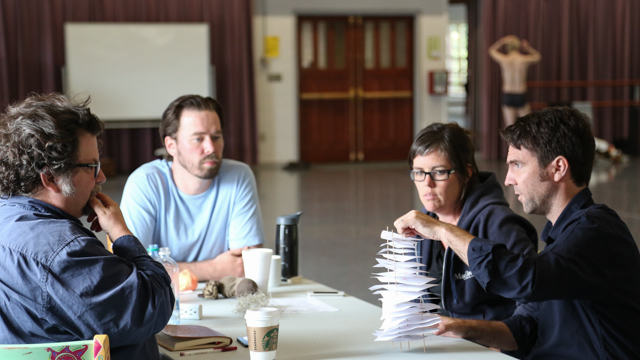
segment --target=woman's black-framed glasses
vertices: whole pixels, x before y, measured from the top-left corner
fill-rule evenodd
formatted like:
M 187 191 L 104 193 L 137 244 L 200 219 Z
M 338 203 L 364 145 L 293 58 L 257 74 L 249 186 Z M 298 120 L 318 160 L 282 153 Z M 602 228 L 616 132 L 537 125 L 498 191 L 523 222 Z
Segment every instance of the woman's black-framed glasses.
M 101 165 L 99 160 L 97 163 L 87 163 L 73 164 L 73 167 L 81 167 L 94 168 L 94 179 L 97 179 L 98 176 L 100 171 Z
M 420 170 L 410 170 L 409 173 L 411 180 L 415 181 L 420 182 L 425 180 L 427 175 L 429 175 L 433 181 L 443 181 L 449 179 L 451 173 L 455 173 L 455 169 L 451 169 L 449 170 L 435 170 L 427 172 Z

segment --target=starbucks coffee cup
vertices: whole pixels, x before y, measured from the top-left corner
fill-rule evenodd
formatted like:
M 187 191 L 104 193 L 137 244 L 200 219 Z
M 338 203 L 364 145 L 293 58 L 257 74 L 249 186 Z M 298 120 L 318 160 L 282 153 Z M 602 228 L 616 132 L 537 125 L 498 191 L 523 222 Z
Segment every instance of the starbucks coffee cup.
M 245 314 L 246 325 L 247 327 L 248 342 L 251 360 L 275 360 L 278 341 L 280 310 L 273 307 L 262 307 L 258 308 L 248 309 Z

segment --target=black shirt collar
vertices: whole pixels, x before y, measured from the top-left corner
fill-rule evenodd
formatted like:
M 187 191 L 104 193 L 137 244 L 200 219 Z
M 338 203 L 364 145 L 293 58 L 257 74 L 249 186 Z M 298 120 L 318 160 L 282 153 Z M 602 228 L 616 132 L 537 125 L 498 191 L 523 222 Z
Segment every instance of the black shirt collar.
M 575 195 L 564 209 L 558 218 L 555 224 L 552 224 L 549 220 L 547 223 L 541 234 L 541 240 L 543 241 L 548 245 L 552 244 L 559 236 L 567 225 L 571 222 L 577 211 L 586 206 L 593 204 L 592 194 L 589 188 L 586 187 Z

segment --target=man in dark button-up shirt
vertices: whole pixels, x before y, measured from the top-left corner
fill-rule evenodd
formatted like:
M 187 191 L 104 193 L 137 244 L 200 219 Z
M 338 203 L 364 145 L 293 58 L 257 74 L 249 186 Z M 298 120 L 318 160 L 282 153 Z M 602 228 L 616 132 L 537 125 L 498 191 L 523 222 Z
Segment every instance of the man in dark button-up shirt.
M 97 137 L 103 129 L 101 121 L 90 112 L 87 103 L 74 104 L 62 94 L 31 96 L 21 103 L 9 107 L 0 118 L 0 310 L 0 344 L 45 343 L 91 339 L 96 333 L 109 335 L 112 359 L 160 359 L 154 334 L 161 331 L 171 316 L 174 299 L 170 286 L 171 280 L 163 266 L 149 257 L 144 248 L 128 229 L 117 204 L 99 191 L 106 178 L 100 167 Z M 114 240 L 113 255 L 79 219 L 86 214 L 93 230 L 103 230 Z
M 501 133 L 510 146 L 507 161 L 509 168 L 505 184 L 513 187 L 526 212 L 545 216 L 549 220 L 540 238 L 547 244 L 543 251 L 534 256 L 511 253 L 504 245 L 487 239 L 476 238 L 456 227 L 439 222 L 418 212 L 411 212 L 398 219 L 395 224 L 399 232 L 408 235 L 418 235 L 446 242 L 469 267 L 484 290 L 521 302 L 513 316 L 502 321 L 464 320 L 444 318 L 436 334 L 463 337 L 521 358 L 534 359 L 640 359 L 640 333 L 637 329 L 640 319 L 640 252 L 627 227 L 614 211 L 603 205 L 595 204 L 588 187 L 595 151 L 595 146 L 588 119 L 576 110 L 565 108 L 550 108 L 521 118 Z

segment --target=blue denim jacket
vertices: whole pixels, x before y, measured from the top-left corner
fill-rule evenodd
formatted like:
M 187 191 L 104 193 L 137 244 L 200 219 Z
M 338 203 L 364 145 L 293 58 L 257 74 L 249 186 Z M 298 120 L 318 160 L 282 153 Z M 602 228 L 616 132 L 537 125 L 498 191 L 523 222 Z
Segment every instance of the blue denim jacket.
M 84 227 L 79 219 L 47 203 L 27 197 L 17 196 L 0 200 L 0 343 L 6 344 L 55 342 L 90 339 L 96 334 L 107 334 L 110 339 L 112 359 L 159 359 L 159 354 L 154 334 L 161 331 L 170 318 L 174 299 L 170 286 L 170 278 L 161 264 L 151 259 L 144 248 L 134 236 L 124 236 L 116 240 L 113 247 L 114 254 L 109 253 L 92 232 Z

